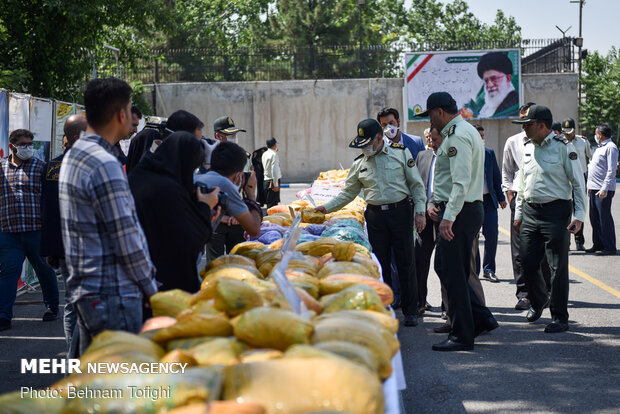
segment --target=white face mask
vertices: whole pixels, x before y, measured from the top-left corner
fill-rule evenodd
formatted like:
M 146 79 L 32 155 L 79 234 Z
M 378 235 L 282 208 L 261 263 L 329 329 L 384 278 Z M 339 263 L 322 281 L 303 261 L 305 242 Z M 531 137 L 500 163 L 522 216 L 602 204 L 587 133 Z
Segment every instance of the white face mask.
M 383 132 L 388 139 L 394 139 L 397 135 L 399 129 L 398 126 L 387 124 Z
M 32 158 L 34 154 L 34 146 L 32 145 L 28 145 L 26 146 L 19 146 L 15 147 L 16 149 L 16 156 L 22 160 L 26 161 Z
M 362 149 L 362 153 L 366 156 L 372 156 L 376 154 L 378 152 L 374 149 L 374 145 L 372 144 L 367 146 Z

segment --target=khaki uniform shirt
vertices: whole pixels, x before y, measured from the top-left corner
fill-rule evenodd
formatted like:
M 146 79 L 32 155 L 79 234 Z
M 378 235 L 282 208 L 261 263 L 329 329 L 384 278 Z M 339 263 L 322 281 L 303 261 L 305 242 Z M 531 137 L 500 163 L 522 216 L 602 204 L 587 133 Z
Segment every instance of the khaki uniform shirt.
M 539 145 L 533 139 L 525 146 L 523 159 L 520 167 L 519 184 L 515 213 L 515 220 L 522 220 L 522 209 L 523 203 L 546 203 L 558 200 L 569 200 L 574 198 L 575 207 L 574 218 L 583 222 L 585 217 L 586 196 L 583 172 L 574 145 L 563 138 L 556 137 L 552 131 Z
M 463 206 L 464 202 L 482 201 L 483 195 L 484 167 L 484 144 L 479 132 L 459 115 L 458 115 L 442 129 L 443 142 L 437 151 L 437 156 L 434 180 L 434 193 L 433 197 L 435 202 L 447 202 L 443 218 L 449 221 L 455 221 Z
M 378 153 L 372 156 L 361 155 L 356 159 L 351 167 L 343 189 L 338 196 L 324 205 L 328 213 L 337 210 L 351 202 L 362 190 L 366 202 L 371 205 L 379 205 L 396 203 L 411 195 L 415 204 L 415 212 L 424 214 L 425 210 L 426 200 L 424 185 L 412 155 L 408 149 L 399 144 L 388 145 L 384 142 L 383 147 Z
M 584 137 L 579 135 L 575 135 L 574 141 L 569 141 L 575 147 L 582 170 L 585 174 L 587 171 L 587 165 L 588 161 L 592 159 L 592 152 L 590 144 Z

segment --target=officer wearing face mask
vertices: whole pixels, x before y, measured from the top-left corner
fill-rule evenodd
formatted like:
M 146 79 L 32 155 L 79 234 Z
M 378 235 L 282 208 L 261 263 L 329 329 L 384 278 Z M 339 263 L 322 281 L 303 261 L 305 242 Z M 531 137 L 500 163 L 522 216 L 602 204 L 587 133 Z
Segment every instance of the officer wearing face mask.
M 401 303 L 405 326 L 417 326 L 417 285 L 415 269 L 413 230 L 414 222 L 418 231 L 422 231 L 426 225 L 425 214 L 426 195 L 423 183 L 413 157 L 405 146 L 393 143 L 388 145 L 383 139 L 383 131 L 380 124 L 374 119 L 367 119 L 360 122 L 357 129 L 358 133 L 348 147 L 362 149 L 362 154 L 357 157 L 351 167 L 343 189 L 338 196 L 315 210 L 327 213 L 340 209 L 353 200 L 361 191 L 367 203 L 365 215 L 371 247 L 381 263 L 384 282 L 392 284 L 390 263 L 393 250 L 400 281 Z M 415 217 L 413 211 L 412 198 L 415 206 Z

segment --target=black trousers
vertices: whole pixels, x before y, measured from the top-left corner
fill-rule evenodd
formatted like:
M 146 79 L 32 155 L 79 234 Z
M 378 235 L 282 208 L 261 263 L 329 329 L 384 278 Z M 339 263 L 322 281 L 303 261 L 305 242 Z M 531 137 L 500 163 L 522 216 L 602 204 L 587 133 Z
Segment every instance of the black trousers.
M 510 204 L 511 213 L 510 230 L 510 237 L 513 272 L 515 283 L 517 288 L 516 295 L 518 299 L 528 298 L 528 293 L 525 281 L 522 275 L 521 267 L 520 244 L 520 233 L 515 230 L 513 226 L 515 211 L 517 194 L 516 192 Z M 540 268 L 548 290 L 551 290 L 550 272 L 546 257 L 543 257 L 540 263 Z
M 366 210 L 365 214 L 370 244 L 381 265 L 384 282 L 392 287 L 391 268 L 390 264 L 393 248 L 400 285 L 400 294 L 402 311 L 405 316 L 417 314 L 418 301 L 413 234 L 413 208 L 411 203 L 404 203 L 393 209 L 384 211 L 369 206 Z
M 244 234 L 244 229 L 240 224 L 228 226 L 226 223 L 220 223 L 207 244 L 206 255 L 207 263 L 222 255 L 231 251 L 236 244 L 246 241 L 243 236 Z
M 584 222 L 581 227 L 579 231 L 574 235 L 575 243 L 578 244 L 585 244 L 584 232 L 584 228 L 585 222 Z M 587 174 L 584 173 L 584 182 L 587 183 Z M 575 206 L 573 202 L 573 214 L 574 212 Z M 574 191 L 573 189 L 573 201 L 574 199 Z
M 590 190 L 589 201 L 590 210 L 589 211 L 590 223 L 592 227 L 593 246 L 595 249 L 616 252 L 616 247 L 615 225 L 611 211 L 611 203 L 616 191 L 608 191 L 606 197 L 602 199 L 595 194 L 600 190 Z
M 427 282 L 430 266 L 431 257 L 435 247 L 435 233 L 438 225 L 426 214 L 426 226 L 424 230 L 418 234 L 419 238 L 415 243 L 415 261 L 417 281 L 418 303 L 419 307 L 425 306 L 428 291 L 427 286 Z
M 435 256 L 435 269 L 439 269 L 441 281 L 446 290 L 448 301 L 448 314 L 452 328 L 449 338 L 462 344 L 473 344 L 476 335 L 487 328 L 494 320 L 493 316 L 487 307 L 483 305 L 475 294 L 468 282 L 469 275 L 470 277 L 472 249 L 474 238 L 481 228 L 483 221 L 483 206 L 481 201 L 464 203 L 462 210 L 457 216 L 452 227 L 454 238 L 451 242 L 438 236 Z M 443 210 L 440 215 L 440 222 L 443 216 Z
M 272 180 L 265 180 L 264 183 L 264 192 L 265 204 L 267 205 L 267 209 L 276 205 L 280 202 L 280 194 L 279 190 L 278 192 L 273 191 L 270 187 L 272 182 Z
M 568 323 L 568 312 L 567 308 L 569 288 L 568 249 L 569 251 L 570 234 L 567 229 L 571 217 L 572 207 L 570 200 L 558 200 L 541 205 L 523 203 L 523 218 L 521 226 L 521 239 L 520 254 L 523 259 L 522 268 L 522 273 L 525 280 L 531 305 L 536 309 L 541 309 L 549 297 L 545 282 L 541 273 L 539 264 L 544 255 L 547 260 L 551 274 L 550 308 L 553 322 Z

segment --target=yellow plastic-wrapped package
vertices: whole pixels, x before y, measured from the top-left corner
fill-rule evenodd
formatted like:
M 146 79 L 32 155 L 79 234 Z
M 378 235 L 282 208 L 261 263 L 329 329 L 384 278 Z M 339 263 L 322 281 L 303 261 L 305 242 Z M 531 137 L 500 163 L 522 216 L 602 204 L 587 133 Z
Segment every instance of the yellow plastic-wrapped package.
M 314 322 L 326 319 L 351 318 L 360 320 L 369 323 L 376 323 L 389 331 L 390 333 L 395 334 L 398 332 L 399 322 L 396 318 L 389 314 L 386 314 L 373 311 L 361 310 L 346 310 L 342 311 L 329 313 L 324 313 L 314 318 Z
M 234 333 L 236 337 L 252 346 L 262 348 L 271 348 L 280 350 L 284 350 L 293 344 L 302 343 L 308 343 L 313 330 L 313 326 L 311 322 L 291 311 L 273 308 L 263 307 L 259 307 L 250 310 L 244 313 L 233 321 L 234 329 Z
M 324 264 L 317 274 L 317 278 L 322 279 L 333 274 L 343 273 L 356 274 L 368 276 L 377 279 L 380 277 L 379 274 L 374 267 L 370 267 L 359 263 L 353 262 L 345 262 L 331 261 Z
M 262 306 L 263 300 L 259 293 L 250 285 L 241 281 L 228 278 L 220 278 L 216 281 L 214 294 L 215 298 L 215 308 L 223 312 L 232 317 L 240 314 L 250 309 L 257 307 Z
M 180 289 L 168 290 L 170 291 L 159 292 L 150 297 L 150 301 L 151 309 L 152 307 L 153 316 L 166 316 L 175 317 L 182 311 L 188 308 L 190 305 L 191 294 Z
M 192 348 L 187 351 L 197 362 L 200 366 L 223 365 L 232 365 L 240 362 L 239 356 L 241 353 L 241 347 L 234 338 L 216 338 L 210 341 L 205 342 Z
M 239 255 L 231 254 L 227 254 L 218 257 L 206 264 L 205 269 L 206 272 L 221 266 L 226 265 L 239 265 L 251 267 L 255 267 L 255 263 L 252 259 Z
M 176 324 L 158 331 L 152 339 L 157 342 L 165 342 L 173 339 L 182 338 L 187 338 L 203 336 L 228 336 L 232 334 L 232 328 L 228 319 L 224 316 L 220 314 L 188 314 L 179 318 Z
M 344 273 L 333 274 L 320 280 L 320 295 L 337 293 L 353 285 L 360 284 L 365 284 L 372 288 L 380 297 L 384 305 L 390 305 L 394 299 L 393 292 L 390 286 L 372 277 L 354 274 Z
M 323 410 L 343 411 L 355 414 L 379 414 L 384 412 L 384 399 L 381 384 L 377 377 L 366 368 L 341 358 L 286 358 L 255 363 L 234 365 L 226 368 L 223 391 L 224 399 L 256 402 L 264 406 L 268 414 L 298 414 Z
M 384 313 L 387 313 L 382 301 L 378 294 L 370 287 L 363 284 L 356 284 L 358 285 L 353 285 L 335 294 L 325 303 L 323 312 L 337 312 L 343 310 L 354 309 L 367 310 L 371 310 Z

